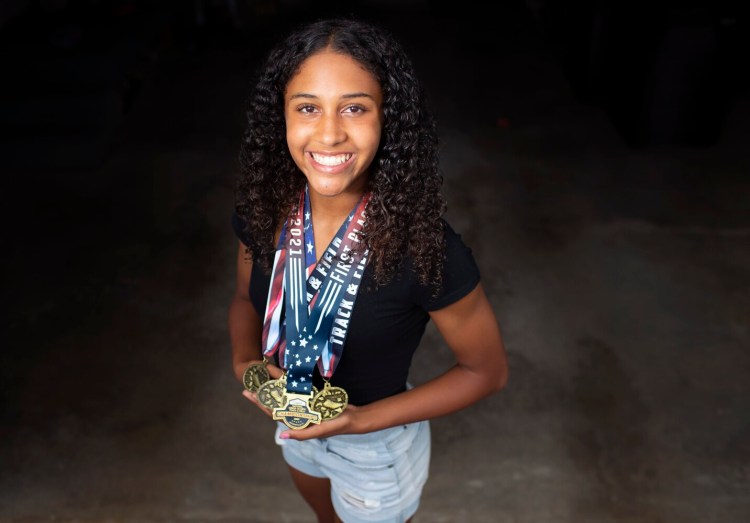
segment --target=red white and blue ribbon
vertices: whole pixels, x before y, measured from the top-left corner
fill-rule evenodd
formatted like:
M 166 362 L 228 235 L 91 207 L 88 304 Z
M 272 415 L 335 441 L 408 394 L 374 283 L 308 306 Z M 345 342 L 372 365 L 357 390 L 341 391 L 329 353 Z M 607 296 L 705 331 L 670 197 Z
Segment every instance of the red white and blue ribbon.
M 313 369 L 317 363 L 321 376 L 331 378 L 341 356 L 355 301 L 369 253 L 358 241 L 365 221 L 365 209 L 370 195 L 363 197 L 342 225 L 317 264 L 308 190 L 301 195 L 295 215 L 289 218 L 282 233 L 275 257 L 267 303 L 263 334 L 264 356 L 269 357 L 279 350 L 279 363 L 287 370 L 287 391 L 306 394 L 311 393 Z M 282 300 L 286 309 L 282 314 Z

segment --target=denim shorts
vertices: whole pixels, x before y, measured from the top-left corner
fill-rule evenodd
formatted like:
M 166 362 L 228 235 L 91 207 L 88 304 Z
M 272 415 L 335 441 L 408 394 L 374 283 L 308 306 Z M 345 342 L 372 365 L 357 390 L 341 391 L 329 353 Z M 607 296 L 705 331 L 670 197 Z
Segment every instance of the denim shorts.
M 282 424 L 277 427 L 275 442 L 282 447 L 283 456 L 288 465 L 307 475 L 329 479 L 331 483 L 331 495 L 334 508 L 340 519 L 345 523 L 401 523 L 412 517 L 417 510 L 422 490 L 428 476 L 430 456 L 430 430 L 428 420 L 365 434 L 346 434 L 325 438 L 301 441 L 293 440 L 282 440 L 277 436 L 288 428 Z

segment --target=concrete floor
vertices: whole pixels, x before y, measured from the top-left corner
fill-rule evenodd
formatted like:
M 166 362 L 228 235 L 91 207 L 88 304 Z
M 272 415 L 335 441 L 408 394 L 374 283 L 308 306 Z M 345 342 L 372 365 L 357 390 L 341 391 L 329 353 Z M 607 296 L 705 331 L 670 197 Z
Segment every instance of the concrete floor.
M 508 389 L 462 412 L 434 421 L 431 475 L 416 522 L 643 523 L 742 523 L 750 520 L 750 220 L 746 143 L 750 138 L 750 101 L 746 96 L 733 106 L 718 144 L 704 148 L 670 147 L 628 148 L 600 109 L 576 101 L 556 61 L 530 36 L 514 39 L 512 49 L 470 57 L 454 39 L 463 26 L 443 39 L 406 38 L 436 108 L 443 142 L 442 162 L 450 221 L 473 249 L 504 333 L 511 366 Z M 234 283 L 235 241 L 229 223 L 242 104 L 259 50 L 222 41 L 186 52 L 167 50 L 151 68 L 110 153 L 101 165 L 87 169 L 13 169 L 4 184 L 4 202 L 17 204 L 5 260 L 7 340 L 2 356 L 3 402 L 0 444 L 0 522 L 68 522 L 312 522 L 311 513 L 297 495 L 280 495 L 293 487 L 272 437 L 273 425 L 247 403 L 231 373 L 225 315 Z M 418 384 L 450 364 L 450 352 L 430 326 L 415 360 L 413 381 Z M 407 38 L 403 25 L 392 24 Z

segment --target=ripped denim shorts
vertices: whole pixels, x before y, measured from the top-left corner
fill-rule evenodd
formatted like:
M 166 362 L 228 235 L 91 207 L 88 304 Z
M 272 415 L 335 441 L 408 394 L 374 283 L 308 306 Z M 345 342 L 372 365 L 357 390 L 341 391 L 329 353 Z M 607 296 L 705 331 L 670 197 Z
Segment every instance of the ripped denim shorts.
M 340 519 L 345 523 L 401 523 L 413 516 L 418 507 L 422 490 L 428 476 L 430 456 L 430 430 L 428 420 L 365 434 L 349 434 L 303 441 L 283 440 L 277 436 L 288 428 L 280 423 L 276 432 L 276 443 L 281 446 L 284 459 L 292 467 L 307 475 L 329 479 L 331 483 L 331 495 L 334 508 Z

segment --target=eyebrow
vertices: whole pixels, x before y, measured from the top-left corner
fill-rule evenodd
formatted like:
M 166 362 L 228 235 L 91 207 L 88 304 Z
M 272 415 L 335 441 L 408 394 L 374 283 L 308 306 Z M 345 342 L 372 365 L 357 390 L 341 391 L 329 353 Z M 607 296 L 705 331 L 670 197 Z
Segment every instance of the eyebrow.
M 360 98 L 363 97 L 371 99 L 374 101 L 374 97 L 368 93 L 362 92 L 355 93 L 350 93 L 342 95 L 341 98 L 344 99 Z M 313 94 L 307 93 L 297 93 L 289 97 L 289 101 L 299 98 L 305 98 L 314 99 L 319 98 Z

